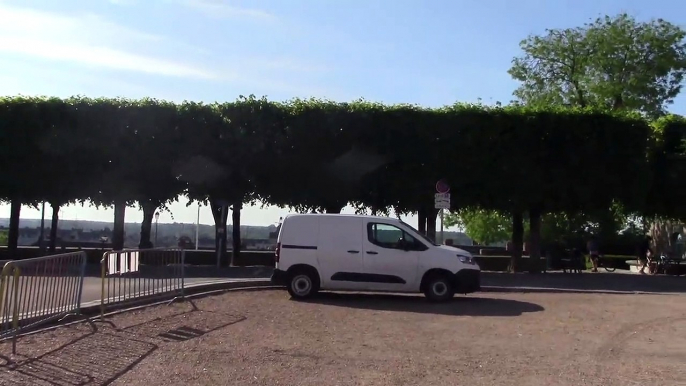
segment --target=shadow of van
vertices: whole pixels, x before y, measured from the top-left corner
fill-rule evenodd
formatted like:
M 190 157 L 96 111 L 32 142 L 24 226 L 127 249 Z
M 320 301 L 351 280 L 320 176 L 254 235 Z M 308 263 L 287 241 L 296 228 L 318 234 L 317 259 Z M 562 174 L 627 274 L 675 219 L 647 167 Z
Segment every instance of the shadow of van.
M 516 300 L 469 296 L 465 297 L 457 296 L 449 301 L 441 303 L 431 303 L 422 296 L 414 295 L 378 294 L 354 293 L 343 293 L 323 292 L 306 301 L 307 303 L 331 306 L 383 311 L 408 312 L 430 314 L 456 316 L 519 316 L 525 313 L 544 311 L 543 307 L 537 304 Z

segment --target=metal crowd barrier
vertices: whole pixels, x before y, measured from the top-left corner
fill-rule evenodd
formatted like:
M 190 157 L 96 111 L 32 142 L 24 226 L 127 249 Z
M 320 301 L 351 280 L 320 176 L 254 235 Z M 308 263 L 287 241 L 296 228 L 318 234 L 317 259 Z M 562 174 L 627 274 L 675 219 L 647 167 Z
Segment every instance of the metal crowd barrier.
M 103 318 L 108 307 L 114 304 L 132 303 L 156 297 L 164 298 L 169 297 L 175 299 L 184 297 L 185 277 L 185 253 L 183 249 L 146 249 L 138 250 L 110 251 L 105 253 L 101 261 L 101 318 Z
M 87 259 L 86 252 L 75 252 L 35 258 L 12 261 L 5 264 L 0 275 L 0 339 L 5 339 L 9 336 L 13 336 L 13 353 L 16 353 L 16 338 L 18 334 L 44 323 L 66 317 L 67 315 L 80 313 L 84 277 Z

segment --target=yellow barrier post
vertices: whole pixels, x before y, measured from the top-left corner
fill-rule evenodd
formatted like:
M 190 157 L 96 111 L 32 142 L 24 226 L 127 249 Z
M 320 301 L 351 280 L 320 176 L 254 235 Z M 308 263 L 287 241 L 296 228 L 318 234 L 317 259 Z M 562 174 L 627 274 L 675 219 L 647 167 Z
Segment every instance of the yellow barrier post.
M 12 353 L 16 355 L 16 343 L 18 335 L 19 329 L 19 285 L 20 271 L 19 267 L 14 267 L 14 276 L 13 274 L 14 282 L 14 287 L 13 289 L 14 293 L 14 297 L 13 325 L 14 333 L 12 343 Z
M 6 289 L 8 285 L 7 278 L 12 268 L 11 263 L 7 262 L 4 266 L 0 275 L 0 321 L 4 326 L 6 316 L 3 312 L 5 309 L 7 303 L 5 298 L 7 294 Z M 9 320 L 6 321 L 9 322 Z

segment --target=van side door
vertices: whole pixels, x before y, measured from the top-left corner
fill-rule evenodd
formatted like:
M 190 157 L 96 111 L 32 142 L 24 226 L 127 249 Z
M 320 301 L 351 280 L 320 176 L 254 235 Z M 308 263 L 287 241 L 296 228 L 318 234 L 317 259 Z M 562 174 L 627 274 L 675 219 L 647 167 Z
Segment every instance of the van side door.
M 363 221 L 361 217 L 343 216 L 321 216 L 319 224 L 318 259 L 322 288 L 326 289 L 355 290 L 361 290 L 366 289 L 364 282 L 353 280 L 364 271 L 362 240 Z
M 419 290 L 418 267 L 420 251 L 427 249 L 424 245 L 395 224 L 385 223 L 381 220 L 371 220 L 366 220 L 365 231 L 366 235 L 363 241 L 365 273 L 370 284 L 371 289 L 389 291 L 415 292 Z

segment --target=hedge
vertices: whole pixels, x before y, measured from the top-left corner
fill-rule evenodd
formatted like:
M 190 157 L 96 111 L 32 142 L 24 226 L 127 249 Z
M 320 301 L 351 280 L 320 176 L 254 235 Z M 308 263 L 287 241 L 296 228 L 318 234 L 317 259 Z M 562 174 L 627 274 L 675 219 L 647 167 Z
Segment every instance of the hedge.
M 676 175 L 686 170 L 673 156 L 683 150 L 676 145 L 685 134 L 683 120 L 669 116 L 651 124 L 640 116 L 586 109 L 456 104 L 433 109 L 412 105 L 385 105 L 361 100 L 345 103 L 314 99 L 277 102 L 251 96 L 224 103 L 173 103 L 151 99 L 122 99 L 1 97 L 0 102 L 0 159 L 1 171 L 0 200 L 29 204 L 45 201 L 58 211 L 61 205 L 88 200 L 98 205 L 115 206 L 114 246 L 122 245 L 124 206 L 138 204 L 145 213 L 140 244 L 148 246 L 153 213 L 181 195 L 211 204 L 218 227 L 225 226 L 227 213 L 222 208 L 233 207 L 234 222 L 239 222 L 242 204 L 256 201 L 308 211 L 338 212 L 348 204 L 382 214 L 393 208 L 398 213 L 422 212 L 435 221 L 433 202 L 435 181 L 445 179 L 452 187 L 451 208 L 478 207 L 517 214 L 528 212 L 533 219 L 549 212 L 601 212 L 617 201 L 638 214 L 651 215 L 673 208 L 686 214 Z M 18 212 L 13 213 L 12 230 L 18 226 Z M 240 244 L 240 234 L 233 234 L 234 243 Z M 217 233 L 224 244 L 226 233 Z

